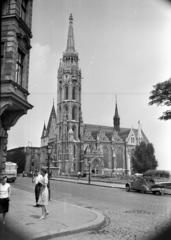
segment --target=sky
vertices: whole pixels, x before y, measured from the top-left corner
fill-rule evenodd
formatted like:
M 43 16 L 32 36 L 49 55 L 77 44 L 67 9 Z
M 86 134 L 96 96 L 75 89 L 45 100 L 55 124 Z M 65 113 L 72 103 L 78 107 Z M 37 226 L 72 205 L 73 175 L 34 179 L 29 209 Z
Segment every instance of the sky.
M 36 0 L 33 4 L 32 29 L 33 37 L 31 41 L 32 48 L 30 54 L 29 85 L 29 94 L 28 101 L 35 107 L 25 115 L 20 118 L 16 124 L 9 132 L 8 149 L 30 145 L 36 147 L 40 147 L 40 140 L 44 123 L 47 125 L 53 102 L 57 106 L 57 73 L 59 65 L 59 61 L 66 48 L 70 12 L 74 19 L 73 23 L 74 29 L 75 47 L 79 55 L 79 65 L 82 72 L 82 110 L 84 123 L 88 123 L 109 126 L 113 126 L 113 118 L 115 107 L 116 95 L 121 127 L 133 128 L 137 128 L 139 119 L 142 128 L 150 142 L 154 145 L 155 155 L 159 165 L 158 169 L 171 170 L 171 121 L 162 121 L 158 119 L 167 108 L 165 106 L 149 105 L 149 97 L 154 85 L 160 82 L 167 80 L 171 77 L 171 67 L 170 63 L 171 49 L 171 6 L 165 0 L 48 0 Z

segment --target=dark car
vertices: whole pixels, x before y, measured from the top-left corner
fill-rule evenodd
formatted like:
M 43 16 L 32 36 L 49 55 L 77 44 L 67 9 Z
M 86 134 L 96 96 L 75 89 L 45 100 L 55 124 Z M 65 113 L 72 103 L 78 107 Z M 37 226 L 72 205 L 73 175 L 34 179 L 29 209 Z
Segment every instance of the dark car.
M 151 187 L 151 190 L 153 194 L 161 194 L 159 195 L 167 194 L 171 194 L 171 182 L 160 182 L 156 184 Z
M 131 180 L 130 181 L 126 183 L 125 187 L 127 192 L 131 191 L 132 190 L 145 193 L 147 192 L 151 192 L 151 188 L 155 183 L 153 179 L 151 178 L 146 178 L 142 176 L 133 176 Z

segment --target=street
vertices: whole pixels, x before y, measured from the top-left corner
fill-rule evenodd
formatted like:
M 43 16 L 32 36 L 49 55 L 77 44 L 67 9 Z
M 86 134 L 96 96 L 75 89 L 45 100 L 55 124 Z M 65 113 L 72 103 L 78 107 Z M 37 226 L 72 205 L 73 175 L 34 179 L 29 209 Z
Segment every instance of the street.
M 171 218 L 171 200 L 169 195 L 161 196 L 157 196 L 150 194 L 145 194 L 133 192 L 127 192 L 123 189 L 100 187 L 66 182 L 62 182 L 51 180 L 51 197 L 52 199 L 65 201 L 85 207 L 94 209 L 102 213 L 106 216 L 106 225 L 101 229 L 69 236 L 54 238 L 54 239 L 69 240 L 67 239 L 74 240 L 80 239 L 84 240 L 88 239 L 92 240 L 117 239 L 115 240 L 124 239 L 144 239 L 148 238 L 150 234 L 160 232 L 161 228 L 167 224 Z M 31 178 L 25 178 L 19 177 L 16 182 L 12 186 L 26 191 L 33 192 L 34 190 L 34 185 L 31 180 Z M 50 214 L 48 219 L 50 222 Z M 33 203 L 34 205 L 34 198 Z

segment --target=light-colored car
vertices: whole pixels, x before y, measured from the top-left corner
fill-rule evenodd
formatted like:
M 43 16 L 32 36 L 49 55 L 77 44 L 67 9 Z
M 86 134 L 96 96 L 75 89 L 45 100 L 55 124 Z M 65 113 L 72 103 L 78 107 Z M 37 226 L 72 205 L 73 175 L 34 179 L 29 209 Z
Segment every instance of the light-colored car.
M 160 182 L 156 184 L 151 187 L 151 190 L 153 194 L 161 194 L 159 195 L 167 194 L 171 194 L 171 182 Z

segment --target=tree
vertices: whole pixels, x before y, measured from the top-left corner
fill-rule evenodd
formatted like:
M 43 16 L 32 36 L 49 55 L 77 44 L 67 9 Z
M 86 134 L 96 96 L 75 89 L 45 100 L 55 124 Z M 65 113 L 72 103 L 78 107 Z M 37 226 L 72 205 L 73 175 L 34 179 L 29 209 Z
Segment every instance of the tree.
M 161 105 L 171 106 L 171 77 L 169 80 L 159 83 L 153 86 L 154 88 L 151 92 L 151 94 L 149 98 L 150 102 L 149 103 L 150 105 L 157 104 L 158 106 Z M 170 109 L 166 111 L 165 111 L 161 117 L 158 119 L 165 120 L 171 119 L 171 111 Z
M 169 171 L 163 170 L 148 170 L 142 175 L 144 176 L 148 176 L 154 178 L 169 178 L 170 176 L 170 175 Z
M 150 169 L 151 170 L 156 169 L 156 168 L 158 165 L 157 161 L 154 154 L 154 148 L 152 144 L 150 143 L 146 144 L 145 142 L 141 142 L 140 145 L 137 145 L 132 156 L 131 160 L 132 164 L 133 172 L 142 173 Z

